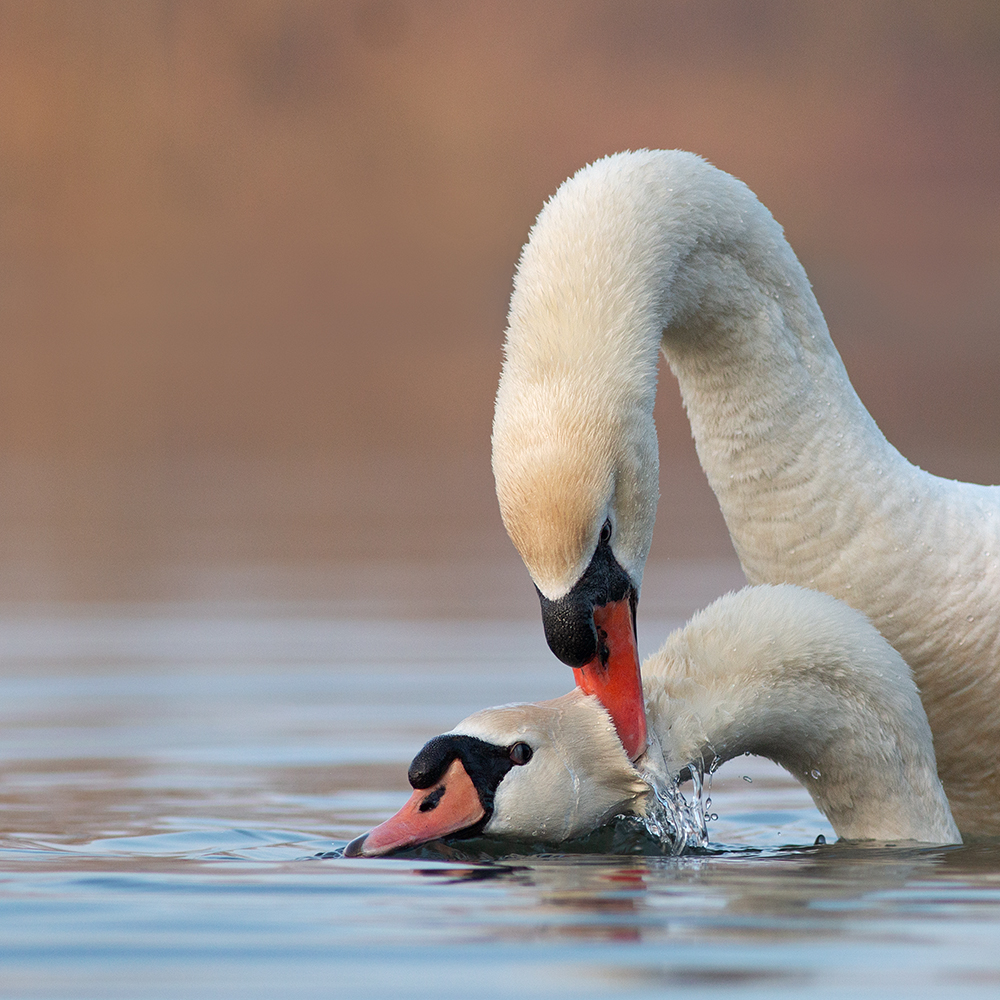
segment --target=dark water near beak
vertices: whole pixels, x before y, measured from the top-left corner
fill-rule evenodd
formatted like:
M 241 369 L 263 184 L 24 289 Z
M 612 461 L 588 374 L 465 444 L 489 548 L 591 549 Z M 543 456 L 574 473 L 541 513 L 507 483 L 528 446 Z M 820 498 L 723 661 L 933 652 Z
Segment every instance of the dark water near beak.
M 932 851 L 812 845 L 818 834 L 833 835 L 799 786 L 765 763 L 740 759 L 716 776 L 713 797 L 712 853 L 681 858 L 546 854 L 474 862 L 475 844 L 408 859 L 364 860 L 326 856 L 394 811 L 406 797 L 405 766 L 425 740 L 485 705 L 558 695 L 570 681 L 545 650 L 537 621 L 349 620 L 317 605 L 146 605 L 142 607 L 76 606 L 5 610 L 0 621 L 0 997 L 81 998 L 753 996 L 996 996 L 1000 986 L 1000 848 L 990 844 Z M 648 647 L 666 634 L 667 623 L 645 622 Z

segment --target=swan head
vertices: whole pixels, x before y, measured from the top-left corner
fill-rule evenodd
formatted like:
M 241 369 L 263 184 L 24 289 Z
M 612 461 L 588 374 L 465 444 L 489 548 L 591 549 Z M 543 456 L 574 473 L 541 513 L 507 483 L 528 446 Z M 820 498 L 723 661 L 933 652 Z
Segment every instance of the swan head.
M 614 816 L 627 811 L 638 811 L 650 788 L 631 764 L 609 716 L 597 700 L 578 689 L 553 701 L 485 709 L 467 718 L 452 731 L 429 741 L 413 760 L 408 775 L 414 791 L 408 802 L 389 820 L 347 845 L 346 856 L 378 856 L 443 838 L 482 835 L 555 844 L 589 833 Z
M 494 463 L 498 494 L 506 527 L 530 571 L 539 596 L 546 641 L 558 658 L 574 669 L 578 685 L 589 694 L 595 694 L 611 714 L 621 740 L 632 760 L 646 750 L 647 739 L 634 618 L 647 546 L 639 537 L 646 530 L 644 509 L 634 501 L 638 479 L 619 468 L 601 436 L 589 439 L 577 422 L 570 433 L 545 435 L 539 420 L 531 428 L 536 442 L 526 447 L 512 448 L 505 424 L 500 420 L 494 436 Z
M 646 747 L 634 614 L 653 531 L 658 493 L 658 450 L 651 406 L 655 384 L 655 353 L 651 369 L 620 348 L 630 340 L 612 334 L 621 312 L 605 317 L 597 288 L 605 283 L 600 274 L 579 276 L 572 289 L 561 290 L 557 301 L 574 307 L 553 306 L 552 289 L 557 279 L 546 273 L 551 260 L 564 258 L 546 245 L 553 224 L 542 220 L 555 204 L 550 202 L 535 228 L 520 264 L 511 306 L 504 367 L 497 394 L 492 439 L 493 468 L 502 519 L 538 590 L 546 639 L 555 656 L 578 671 L 577 681 L 607 707 L 630 756 L 635 759 Z M 572 256 L 576 270 L 588 271 L 584 251 Z

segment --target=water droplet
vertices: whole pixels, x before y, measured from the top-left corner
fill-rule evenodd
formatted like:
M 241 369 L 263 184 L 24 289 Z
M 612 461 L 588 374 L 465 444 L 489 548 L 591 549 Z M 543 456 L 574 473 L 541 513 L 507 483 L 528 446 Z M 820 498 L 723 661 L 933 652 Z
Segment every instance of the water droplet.
M 702 848 L 708 845 L 707 806 L 711 801 L 704 796 L 704 770 L 698 761 L 689 765 L 693 789 L 690 802 L 680 789 L 678 780 L 668 775 L 658 743 L 654 737 L 642 763 L 638 765 L 653 794 L 648 796 L 645 813 L 641 818 L 648 834 L 662 843 L 675 855 L 682 854 L 688 846 Z
M 817 769 L 813 768 L 810 772 L 810 776 L 815 780 L 821 779 L 821 772 Z
M 743 780 L 748 783 L 752 783 L 752 779 L 750 776 L 744 775 L 742 776 Z
M 825 837 L 823 834 L 819 834 L 814 841 L 814 845 L 817 846 L 825 845 L 827 842 Z
M 970 615 L 968 615 L 966 620 L 971 623 L 975 621 L 974 616 Z

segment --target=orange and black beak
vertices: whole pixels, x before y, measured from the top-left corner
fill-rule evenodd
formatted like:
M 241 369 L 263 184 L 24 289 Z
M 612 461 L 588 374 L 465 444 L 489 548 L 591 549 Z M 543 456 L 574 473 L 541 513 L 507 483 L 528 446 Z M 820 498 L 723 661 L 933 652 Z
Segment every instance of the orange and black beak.
M 609 543 L 602 538 L 587 569 L 571 590 L 562 598 L 551 600 L 539 593 L 546 638 L 551 649 L 562 661 L 573 668 L 577 684 L 586 693 L 595 695 L 609 712 L 629 758 L 635 761 L 647 748 L 646 719 L 636 638 L 635 614 L 638 596 L 632 581 L 615 559 Z
M 593 617 L 598 639 L 598 650 L 590 661 L 573 671 L 577 684 L 585 693 L 595 695 L 610 714 L 630 760 L 636 760 L 647 748 L 646 718 L 635 630 L 634 602 L 627 598 L 593 609 Z
M 347 857 L 375 857 L 452 836 L 469 837 L 480 833 L 491 818 L 497 787 L 511 768 L 527 761 L 522 752 L 523 743 L 511 747 L 499 746 L 477 738 L 461 734 L 445 734 L 429 741 L 416 756 L 410 766 L 408 778 L 414 791 L 407 803 L 393 816 L 365 835 L 348 844 L 344 852 Z
M 484 818 L 485 813 L 478 794 L 460 759 L 454 759 L 438 783 L 431 788 L 416 789 L 407 802 L 396 814 L 365 835 L 351 842 L 345 850 L 345 856 L 378 856 L 436 840 L 474 826 Z

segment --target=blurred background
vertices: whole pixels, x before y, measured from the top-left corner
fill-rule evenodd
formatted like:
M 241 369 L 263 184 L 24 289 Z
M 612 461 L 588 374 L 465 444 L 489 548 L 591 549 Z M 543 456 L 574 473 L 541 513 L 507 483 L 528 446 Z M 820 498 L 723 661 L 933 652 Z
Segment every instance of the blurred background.
M 1000 6 L 993 0 L 592 0 L 487 4 L 461 0 L 129 0 L 0 2 L 0 600 L 330 596 L 358 610 L 408 594 L 451 610 L 470 601 L 504 612 L 535 607 L 530 583 L 503 531 L 493 494 L 489 436 L 511 273 L 540 205 L 567 175 L 604 154 L 636 147 L 687 147 L 746 181 L 773 212 L 806 267 L 857 390 L 887 435 L 911 460 L 943 476 L 1000 482 Z M 708 592 L 736 578 L 728 536 L 697 464 L 675 382 L 664 368 L 657 405 L 663 491 L 649 578 L 670 579 L 671 567 L 709 566 Z

